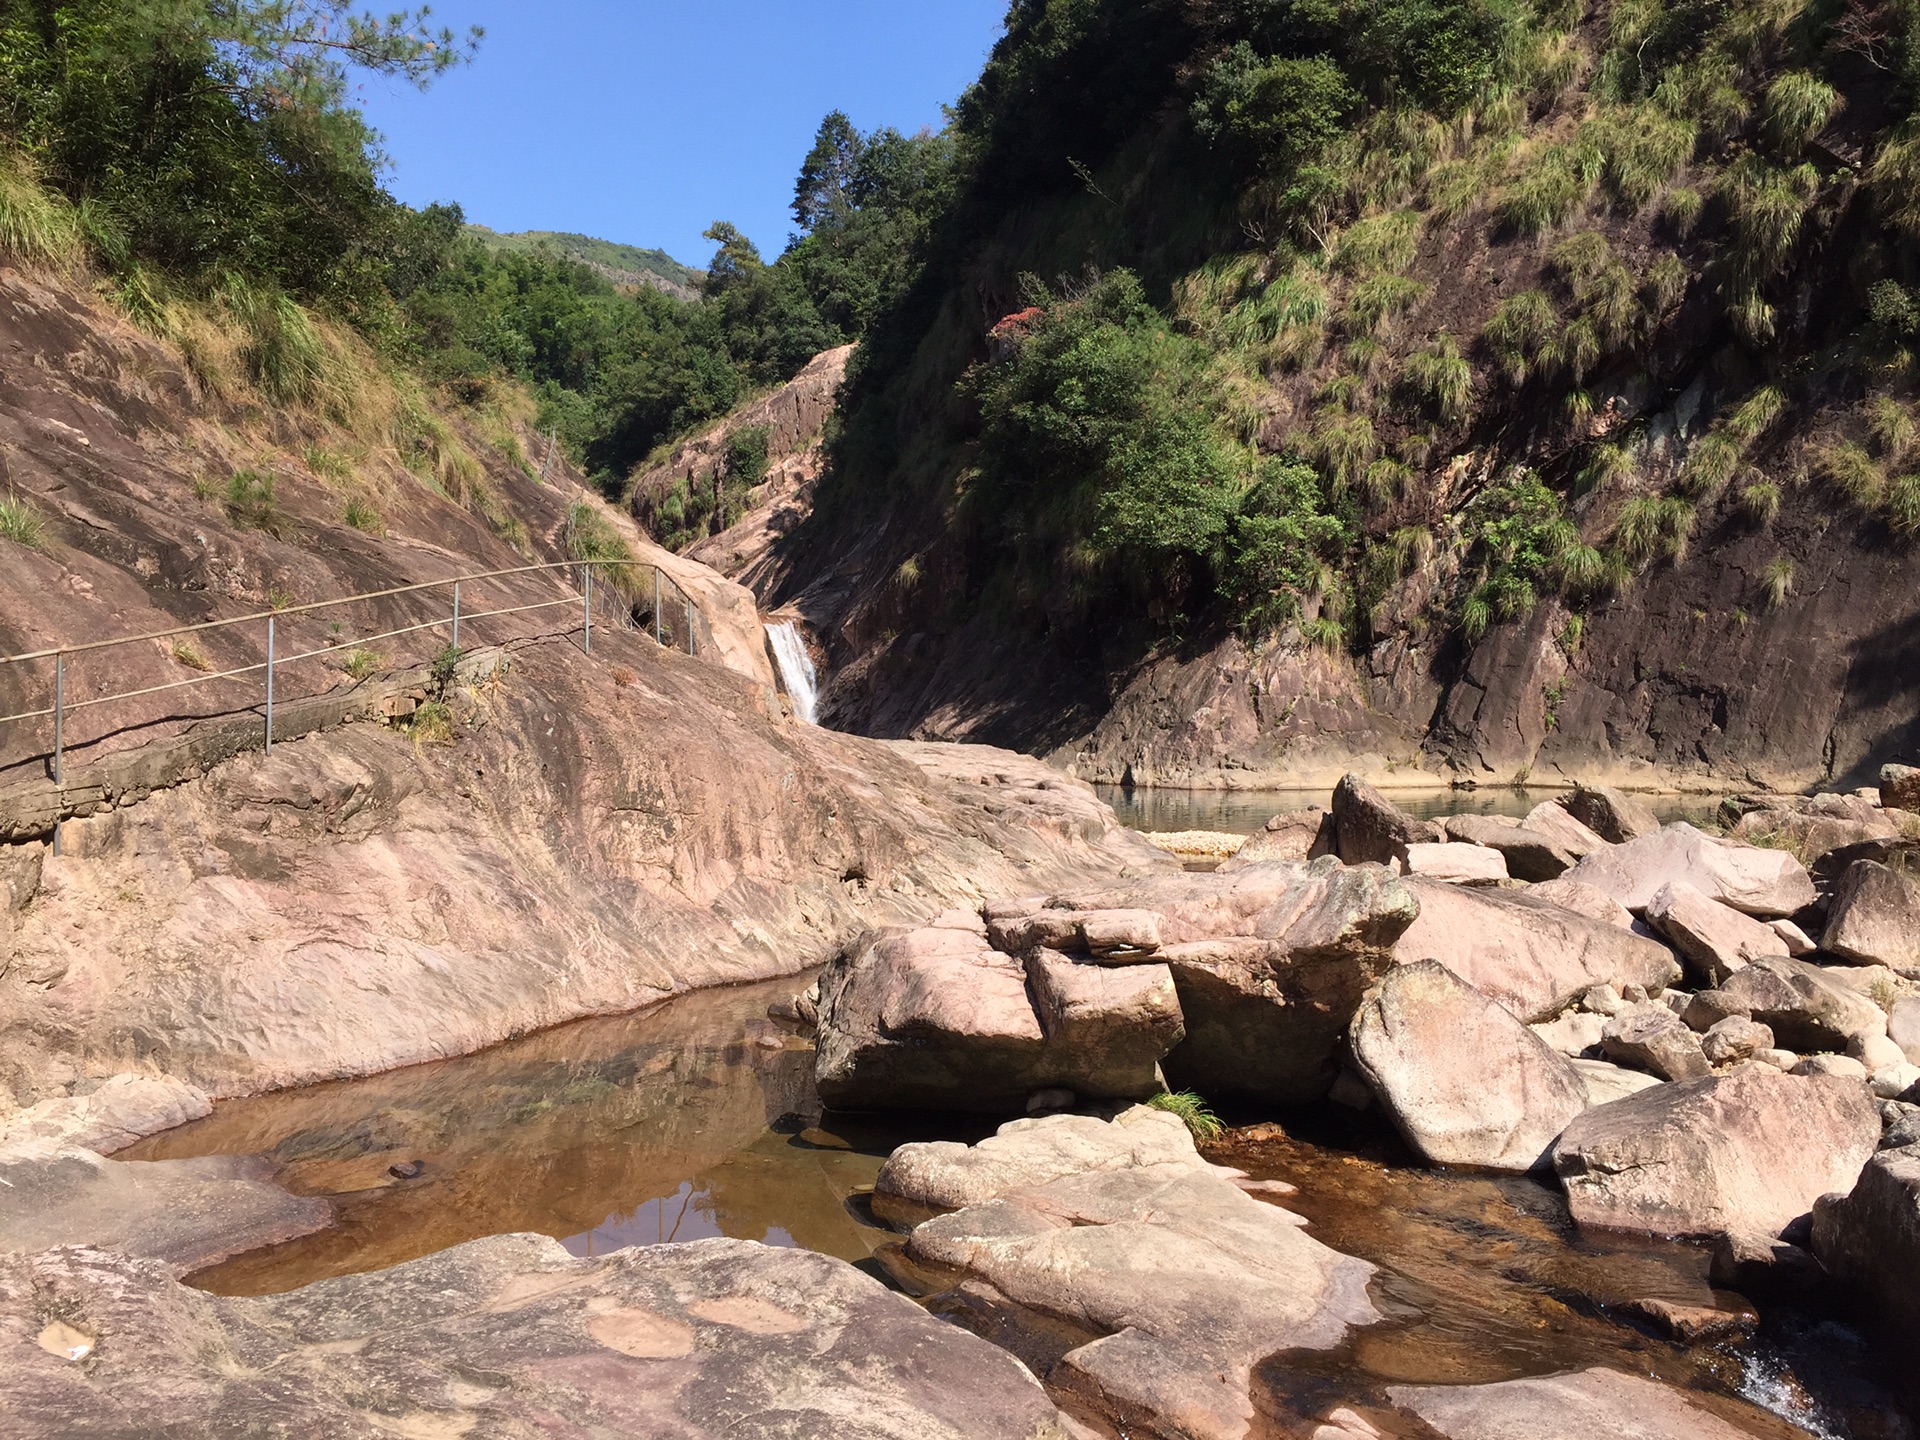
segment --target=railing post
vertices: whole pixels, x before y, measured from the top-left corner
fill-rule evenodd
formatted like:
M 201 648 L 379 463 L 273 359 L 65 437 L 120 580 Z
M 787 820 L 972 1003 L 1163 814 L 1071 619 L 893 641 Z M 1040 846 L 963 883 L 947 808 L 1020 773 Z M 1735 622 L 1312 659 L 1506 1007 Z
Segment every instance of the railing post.
M 64 651 L 56 655 L 54 725 L 53 781 L 57 785 L 64 785 Z
M 656 564 L 655 569 L 654 602 L 653 608 L 655 623 L 655 637 L 657 645 L 663 645 L 662 594 L 661 572 Z
M 593 572 L 590 566 L 585 568 L 583 582 L 584 646 L 585 651 L 590 654 L 591 650 L 591 613 Z
M 274 617 L 269 615 L 267 622 L 265 710 L 265 752 L 270 753 L 272 748 L 273 734 L 274 673 L 276 630 Z
M 685 603 L 685 617 L 687 644 L 687 652 L 689 656 L 693 655 L 695 646 L 693 622 L 693 609 L 690 597 L 683 596 Z
M 460 583 L 456 581 L 453 586 L 452 617 L 452 647 L 457 651 L 459 647 L 460 605 L 461 592 Z

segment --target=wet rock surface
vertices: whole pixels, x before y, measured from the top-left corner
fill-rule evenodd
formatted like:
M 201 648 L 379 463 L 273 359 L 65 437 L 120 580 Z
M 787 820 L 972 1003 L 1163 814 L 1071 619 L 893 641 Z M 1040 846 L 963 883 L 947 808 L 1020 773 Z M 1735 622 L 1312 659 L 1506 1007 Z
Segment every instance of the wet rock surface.
M 294 1420 L 302 1432 L 340 1437 L 587 1434 L 707 1436 L 832 1434 L 890 1440 L 1065 1440 L 1066 1424 L 1030 1376 L 1005 1352 L 941 1322 L 837 1259 L 727 1240 L 621 1251 L 599 1260 L 578 1260 L 542 1236 L 505 1236 L 479 1241 L 375 1275 L 324 1282 L 283 1297 L 223 1300 L 178 1286 L 160 1266 L 81 1248 L 0 1258 L 0 1322 L 12 1342 L 0 1394 L 10 1433 L 24 1437 L 182 1433 L 241 1438 L 279 1432 Z M 67 1351 L 38 1342 L 57 1313 Z
M 1786 1076 L 1766 1066 L 1750 1065 L 1729 1074 L 1662 1086 L 1589 1111 L 1572 1122 L 1554 1146 L 1553 1160 L 1574 1218 L 1583 1227 L 1694 1237 L 1743 1232 L 1777 1235 L 1828 1192 L 1850 1190 L 1879 1143 L 1881 1125 L 1878 1110 L 1864 1086 L 1837 1077 Z
M 1598 1369 L 1470 1387 L 1395 1387 L 1388 1390 L 1390 1399 L 1446 1440 L 1577 1440 L 1605 1435 L 1615 1440 L 1751 1440 L 1805 1433 L 1756 1411 L 1728 1419 L 1679 1390 L 1614 1370 Z

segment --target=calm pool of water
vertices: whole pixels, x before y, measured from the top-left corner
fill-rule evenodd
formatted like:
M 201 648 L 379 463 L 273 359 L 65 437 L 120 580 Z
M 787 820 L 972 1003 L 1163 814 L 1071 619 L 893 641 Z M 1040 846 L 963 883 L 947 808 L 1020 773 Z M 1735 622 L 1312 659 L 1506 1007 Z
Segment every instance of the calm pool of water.
M 1277 813 L 1329 804 L 1329 790 L 1212 791 L 1096 785 L 1095 789 L 1129 828 L 1157 832 L 1197 830 L 1249 835 Z M 1444 789 L 1384 792 L 1396 805 L 1417 818 L 1427 819 L 1468 813 L 1522 817 L 1539 804 L 1562 795 L 1564 791 L 1504 787 L 1467 790 Z M 1696 824 L 1711 821 L 1719 805 L 1715 796 L 1640 796 L 1662 821 L 1685 820 Z

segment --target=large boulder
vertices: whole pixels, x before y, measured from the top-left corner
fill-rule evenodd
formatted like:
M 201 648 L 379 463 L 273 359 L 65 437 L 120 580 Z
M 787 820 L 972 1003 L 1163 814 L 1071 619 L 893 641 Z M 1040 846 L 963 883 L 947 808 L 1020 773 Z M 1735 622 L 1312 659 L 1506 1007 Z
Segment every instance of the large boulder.
M 1636 922 L 1632 913 L 1611 895 L 1590 885 L 1563 876 L 1557 879 L 1531 885 L 1525 893 L 1534 901 L 1549 903 L 1623 929 L 1633 929 Z
M 1833 1277 L 1862 1296 L 1892 1330 L 1909 1338 L 1920 1330 L 1920 1288 L 1914 1281 L 1920 1274 L 1920 1145 L 1883 1151 L 1867 1163 L 1849 1193 L 1824 1196 L 1814 1208 L 1812 1250 Z
M 1429 961 L 1395 968 L 1355 1016 L 1350 1042 L 1356 1067 L 1410 1143 L 1430 1162 L 1453 1167 L 1524 1172 L 1549 1162 L 1552 1143 L 1569 1122 L 1588 1107 L 1587 1089 L 1576 1070 L 1505 1008 L 1473 988 L 1438 963 Z
M 1249 1393 L 1253 1365 L 1281 1350 L 1333 1350 L 1357 1327 L 1379 1319 L 1366 1291 L 1375 1268 L 1307 1237 L 1299 1217 L 1248 1194 L 1206 1166 L 1109 1167 L 1102 1161 L 1093 1169 L 1063 1172 L 1036 1186 L 1009 1185 L 991 1198 L 918 1224 L 907 1241 L 907 1258 L 920 1267 L 938 1267 L 954 1278 L 953 1290 L 928 1302 L 938 1314 L 993 1334 L 1023 1353 L 1062 1403 L 1130 1433 L 1226 1440 L 1245 1435 L 1256 1417 Z M 1060 1138 L 1067 1152 L 1088 1148 L 1085 1136 L 1054 1126 L 1026 1134 Z M 1002 1156 L 982 1156 L 981 1172 L 1011 1181 Z M 1038 1329 L 1056 1338 L 1051 1348 L 1023 1344 L 1018 1335 Z M 949 1180 L 967 1161 L 947 1155 L 942 1166 Z M 982 1194 L 994 1186 L 961 1181 L 961 1188 Z
M 1887 1015 L 1877 1004 L 1820 967 L 1801 960 L 1777 957 L 1760 957 L 1730 976 L 1716 991 L 1700 993 L 1714 996 L 1721 1014 L 1742 1014 L 1771 1028 L 1781 1046 L 1796 1051 L 1843 1051 L 1856 1036 L 1886 1033 Z
M 1416 842 L 1405 846 L 1403 863 L 1406 874 L 1447 883 L 1477 885 L 1499 884 L 1511 878 L 1504 854 L 1496 849 L 1463 842 L 1427 843 Z
M 1335 830 L 1331 812 L 1317 807 L 1276 814 L 1244 841 L 1226 865 L 1236 866 L 1263 860 L 1309 861 L 1335 852 Z
M 1904 996 L 1896 1001 L 1888 1014 L 1887 1035 L 1901 1050 L 1910 1063 L 1920 1064 L 1920 996 Z
M 1555 837 L 1499 817 L 1466 815 L 1453 817 L 1444 822 L 1446 832 L 1452 841 L 1486 847 L 1499 852 L 1505 862 L 1505 871 L 1513 878 L 1530 882 L 1548 881 L 1557 878 L 1572 866 L 1579 857 L 1558 843 Z M 1570 825 L 1575 823 L 1556 807 L 1552 807 Z
M 1570 815 L 1609 843 L 1622 844 L 1659 831 L 1660 823 L 1650 808 L 1644 803 L 1614 788 L 1581 786 L 1559 802 Z
M 1523 828 L 1548 837 L 1561 849 L 1577 859 L 1604 848 L 1611 843 L 1596 831 L 1578 820 L 1560 803 L 1549 801 L 1535 806 L 1521 821 Z
M 1888 866 L 1862 859 L 1850 865 L 1842 875 L 1832 897 L 1827 925 L 1822 935 L 1821 948 L 1841 958 L 1858 964 L 1883 964 L 1898 971 L 1920 974 L 1920 884 Z
M 1555 1145 L 1553 1158 L 1574 1218 L 1583 1227 L 1683 1236 L 1747 1232 L 1777 1234 L 1827 1192 L 1850 1190 L 1881 1138 L 1879 1109 L 1863 1085 L 1837 1078 L 1787 1075 L 1755 1063 L 1725 1075 L 1660 1086 L 1588 1111 L 1570 1124 Z
M 1680 968 L 1669 951 L 1656 941 L 1535 897 L 1528 891 L 1511 892 L 1464 888 L 1410 878 L 1406 883 L 1418 898 L 1419 916 L 1400 938 L 1393 955 L 1401 965 L 1432 959 L 1527 1022 L 1550 1020 L 1589 987 L 1605 984 L 1621 989 L 1633 984 L 1654 992 L 1679 977 Z
M 1643 1440 L 1772 1440 L 1798 1432 L 1759 1408 L 1732 1401 L 1711 1410 L 1684 1390 L 1650 1378 L 1597 1367 L 1586 1370 L 1472 1386 L 1390 1386 L 1387 1398 L 1416 1417 L 1440 1440 Z
M 1646 908 L 1646 919 L 1710 982 L 1717 983 L 1756 958 L 1789 955 L 1788 943 L 1776 930 L 1706 895 L 1682 880 L 1662 886 Z
M 1385 863 L 1404 857 L 1408 844 L 1439 842 L 1443 837 L 1438 825 L 1409 817 L 1371 785 L 1349 773 L 1336 784 L 1331 805 L 1337 854 L 1346 864 Z
M 1792 849 L 1801 854 L 1816 856 L 1835 849 L 1867 841 L 1887 839 L 1899 835 L 1898 823 L 1886 811 L 1856 796 L 1827 793 L 1810 797 L 1794 797 L 1789 801 L 1749 810 L 1733 824 L 1729 834 L 1741 841 Z
M 1790 915 L 1815 902 L 1814 884 L 1801 863 L 1789 852 L 1734 844 L 1710 837 L 1688 824 L 1680 822 L 1588 856 L 1569 872 L 1569 877 L 1606 891 L 1637 914 L 1643 914 L 1664 887 L 1681 882 L 1746 914 L 1764 918 Z
M 1085 945 L 1091 917 L 1151 913 L 1156 920 L 1157 948 L 1094 957 L 1109 965 L 1148 962 L 1167 967 L 1176 989 L 1187 1036 L 1163 1061 L 1170 1081 L 1215 1097 L 1245 1095 L 1270 1103 L 1304 1103 L 1324 1096 L 1338 1074 L 1337 1056 L 1347 1025 L 1366 991 L 1391 966 L 1394 945 L 1418 915 L 1413 890 L 1381 865 L 1344 866 L 1329 855 L 1307 865 L 1263 861 L 1223 873 L 1158 875 L 1135 884 L 1050 896 L 1018 915 L 990 907 L 989 935 L 1004 947 Z
M 1183 1034 L 1180 1009 L 1167 967 L 1152 963 L 1114 969 L 1040 948 L 1023 957 L 993 950 L 982 930 L 956 925 L 884 934 L 832 962 L 820 980 L 816 1081 L 823 1102 L 846 1109 L 940 1108 L 1000 1112 L 1019 1110 L 1037 1089 L 1064 1088 L 1084 1097 L 1142 1098 L 1158 1088 L 1156 1065 Z
M 389 1440 L 393 1436 L 649 1435 L 711 1440 L 744 1435 L 855 1435 L 890 1440 L 1067 1440 L 1068 1424 L 1014 1357 L 939 1320 L 846 1263 L 811 1252 L 722 1239 L 624 1250 L 579 1260 L 546 1236 L 508 1235 L 473 1242 L 386 1270 L 318 1283 L 282 1296 L 229 1300 L 183 1288 L 159 1265 L 80 1248 L 0 1257 L 0 1325 L 13 1341 L 0 1386 L 6 1433 L 21 1440 L 88 1435 L 200 1435 L 215 1440 L 293 1433 L 347 1440 Z
M 1886 808 L 1920 812 L 1920 767 L 1890 764 L 1882 767 L 1879 778 L 1881 804 Z

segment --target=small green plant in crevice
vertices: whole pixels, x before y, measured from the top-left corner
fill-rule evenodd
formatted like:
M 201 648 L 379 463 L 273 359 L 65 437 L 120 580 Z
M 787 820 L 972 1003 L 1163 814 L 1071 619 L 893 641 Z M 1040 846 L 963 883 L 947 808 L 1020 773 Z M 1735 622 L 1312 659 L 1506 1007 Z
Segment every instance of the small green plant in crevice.
M 1544 727 L 1550 732 L 1557 728 L 1559 709 L 1570 688 L 1571 682 L 1569 677 L 1563 677 L 1544 689 L 1545 710 Z
M 1196 1143 L 1205 1144 L 1219 1139 L 1225 1133 L 1225 1126 L 1211 1110 L 1201 1096 L 1189 1091 L 1172 1092 L 1163 1091 L 1146 1101 L 1149 1106 L 1178 1116 L 1186 1125 Z
M 421 703 L 413 715 L 408 727 L 409 733 L 417 744 L 451 744 L 454 739 L 453 713 L 450 706 L 443 700 L 429 699 Z
M 1794 592 L 1796 564 L 1790 557 L 1781 556 L 1770 562 L 1763 572 L 1761 582 L 1769 609 L 1778 609 Z
M 261 531 L 279 537 L 288 526 L 288 519 L 277 500 L 274 478 L 269 474 L 251 469 L 242 469 L 234 473 L 228 480 L 225 493 L 224 508 L 229 519 L 236 525 Z
M 39 511 L 27 501 L 10 492 L 4 499 L 0 499 L 0 536 L 28 548 L 41 549 L 44 543 L 44 521 Z
M 214 667 L 204 654 L 189 640 L 184 639 L 174 643 L 171 648 L 172 658 L 178 663 L 190 669 L 201 672 L 210 672 Z
M 366 647 L 356 647 L 345 655 L 342 665 L 343 672 L 352 680 L 356 682 L 366 679 L 381 669 L 383 664 L 381 657 L 374 651 Z
M 293 593 L 279 586 L 269 586 L 267 593 L 267 599 L 269 608 L 275 611 L 287 610 L 298 602 Z
M 342 519 L 347 526 L 363 533 L 375 536 L 383 536 L 386 532 L 383 518 L 378 510 L 370 504 L 356 499 L 348 503 L 343 512 Z
M 460 664 L 465 652 L 455 645 L 449 644 L 437 653 L 429 665 L 429 674 L 433 684 L 439 694 L 444 695 L 452 685 L 457 677 Z

